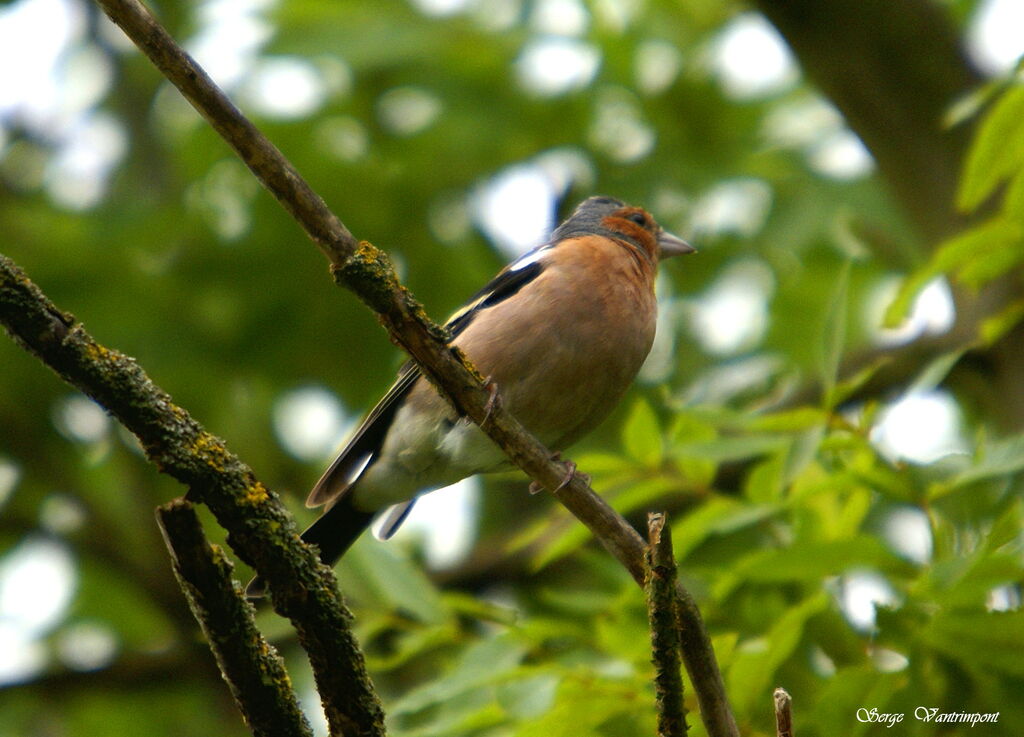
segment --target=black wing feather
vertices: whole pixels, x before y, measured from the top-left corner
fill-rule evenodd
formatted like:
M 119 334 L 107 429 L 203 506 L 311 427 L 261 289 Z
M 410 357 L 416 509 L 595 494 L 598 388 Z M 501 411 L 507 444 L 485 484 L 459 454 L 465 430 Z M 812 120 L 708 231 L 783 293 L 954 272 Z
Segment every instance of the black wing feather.
M 537 260 L 527 266 L 513 270 L 510 266 L 501 271 L 482 289 L 474 295 L 466 305 L 452 316 L 446 324 L 453 338 L 461 334 L 477 315 L 483 310 L 496 305 L 512 296 L 537 277 L 543 270 L 543 264 Z
M 419 369 L 411 362 L 407 362 L 400 370 L 398 379 L 359 426 L 348 443 L 314 486 L 307 500 L 307 506 L 314 507 L 322 505 L 336 498 L 346 490 L 358 465 L 378 452 L 402 401 L 420 375 Z

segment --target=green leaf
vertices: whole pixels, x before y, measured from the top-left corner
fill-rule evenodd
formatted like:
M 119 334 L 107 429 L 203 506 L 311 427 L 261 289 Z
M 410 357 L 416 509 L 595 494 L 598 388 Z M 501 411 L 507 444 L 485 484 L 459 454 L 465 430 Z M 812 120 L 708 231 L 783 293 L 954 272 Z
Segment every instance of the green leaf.
M 889 365 L 893 361 L 891 356 L 885 355 L 877 358 L 866 366 L 860 369 L 851 376 L 837 383 L 833 390 L 832 396 L 835 405 L 841 404 L 865 385 L 883 368 Z
M 744 486 L 744 495 L 750 502 L 777 502 L 782 495 L 783 483 L 784 459 L 780 456 L 775 456 L 756 465 L 747 476 Z
M 1001 242 L 992 242 L 984 253 L 980 253 L 974 258 L 963 264 L 956 274 L 959 281 L 972 288 L 978 288 L 999 277 L 1024 261 L 1024 227 L 1016 221 L 1006 220 L 1005 240 Z
M 1021 645 L 1024 641 L 1024 610 L 1009 612 L 940 612 L 919 631 L 919 639 L 957 662 L 973 665 L 986 671 L 996 670 L 1017 677 L 1024 677 L 1024 660 L 1021 656 Z
M 951 491 L 976 482 L 999 477 L 1024 470 L 1024 433 L 1004 439 L 993 441 L 982 448 L 975 463 L 955 476 L 948 484 L 942 485 L 942 491 Z
M 999 78 L 987 82 L 963 94 L 948 107 L 942 118 L 942 128 L 950 129 L 967 122 L 972 118 L 977 117 L 985 106 L 995 97 L 1005 89 L 1006 85 L 1005 79 Z
M 1012 177 L 1006 191 L 1002 206 L 1002 213 L 1009 219 L 1019 221 L 1024 221 L 1024 168 L 1020 168 Z
M 826 435 L 826 430 L 823 425 L 819 425 L 797 435 L 793 440 L 785 457 L 782 472 L 783 485 L 786 486 L 790 484 L 800 476 L 816 458 L 822 443 Z
M 596 737 L 599 728 L 614 717 L 625 712 L 635 712 L 639 698 L 646 698 L 646 694 L 639 693 L 631 683 L 617 683 L 588 671 L 584 674 L 573 674 L 564 679 L 558 690 L 555 706 L 539 719 L 525 724 L 514 734 L 518 737 Z M 653 729 L 635 733 L 654 733 Z
M 803 637 L 805 625 L 809 619 L 829 606 L 829 596 L 821 590 L 790 609 L 776 622 L 765 636 L 740 643 L 727 674 L 728 691 L 736 700 L 740 713 L 748 713 L 754 710 L 769 692 L 777 670 L 793 653 Z
M 1024 573 L 1017 554 L 992 553 L 980 551 L 968 558 L 955 558 L 933 565 L 927 578 L 921 582 L 919 594 L 930 598 L 944 609 L 949 610 L 957 609 L 978 611 L 985 605 L 988 595 L 994 588 L 1020 580 Z
M 711 483 L 717 470 L 717 461 L 681 450 L 688 443 L 713 440 L 719 435 L 715 427 L 694 413 L 684 411 L 675 415 L 669 435 L 672 459 L 682 475 L 695 485 L 707 485 Z
M 574 456 L 581 470 L 583 470 L 594 478 L 610 476 L 634 471 L 634 465 L 629 459 L 618 453 L 610 453 L 590 452 Z
M 840 668 L 826 683 L 817 702 L 812 709 L 820 724 L 842 725 L 841 734 L 845 737 L 859 737 L 866 734 L 877 735 L 893 731 L 867 721 L 858 721 L 855 716 L 860 708 L 874 708 L 883 713 L 894 711 L 889 705 L 902 688 L 906 688 L 906 676 L 902 673 L 881 673 L 872 663 Z M 895 728 L 906 727 L 906 720 Z M 827 729 L 822 734 L 830 733 Z
M 969 151 L 957 198 L 958 207 L 966 211 L 973 210 L 992 194 L 996 187 L 1024 164 L 1024 86 L 1010 87 L 994 105 L 982 123 Z
M 663 444 L 660 427 L 657 416 L 649 403 L 644 398 L 638 398 L 634 403 L 623 427 L 622 434 L 622 440 L 624 448 L 629 456 L 647 468 L 655 468 L 661 465 L 663 457 Z
M 1019 247 L 1024 230 L 1020 224 L 1002 217 L 997 217 L 970 229 L 944 242 L 933 254 L 930 260 L 906 278 L 886 311 L 883 323 L 888 328 L 897 328 L 910 312 L 914 300 L 922 289 L 937 276 L 953 272 L 963 267 L 980 261 L 995 253 L 999 263 L 1004 263 L 996 252 L 1007 249 L 1015 252 Z
M 443 703 L 467 692 L 508 680 L 511 673 L 517 669 L 526 653 L 526 646 L 511 635 L 506 634 L 485 638 L 471 645 L 463 651 L 456 666 L 442 678 L 431 679 L 423 685 L 408 692 L 391 706 L 389 713 L 394 716 L 418 712 L 430 706 Z
M 703 442 L 681 444 L 675 450 L 680 455 L 716 463 L 741 460 L 777 453 L 787 449 L 791 442 L 790 437 L 767 435 L 750 435 L 737 437 L 725 437 Z
M 826 407 L 831 408 L 834 404 L 834 391 L 838 376 L 838 372 L 846 341 L 846 326 L 848 314 L 848 292 L 852 261 L 846 260 L 840 270 L 825 317 L 822 342 L 823 350 L 820 367 Z
M 519 720 L 528 720 L 535 719 L 551 709 L 554 702 L 560 679 L 554 674 L 541 674 L 532 677 L 514 680 L 497 686 L 496 697 L 499 705 L 509 714 Z
M 539 527 L 531 528 L 529 535 L 517 536 L 516 545 L 520 548 L 525 544 L 549 538 L 531 560 L 531 565 L 534 570 L 539 570 L 553 562 L 571 554 L 593 539 L 593 533 L 585 526 L 574 519 L 564 518 L 568 524 L 556 527 L 542 520 Z M 625 514 L 650 505 L 651 500 L 663 498 L 679 488 L 679 479 L 670 476 L 659 475 L 646 478 L 633 478 L 625 483 L 625 488 L 614 495 L 614 506 L 620 513 Z M 553 530 L 559 533 L 552 537 Z
M 653 477 L 639 479 L 627 485 L 625 489 L 614 495 L 614 505 L 621 514 L 627 514 L 643 507 L 649 507 L 654 500 L 661 499 L 679 490 L 679 479 L 664 475 L 658 475 Z
M 425 623 L 438 624 L 444 621 L 447 616 L 447 610 L 435 586 L 427 577 L 420 567 L 399 552 L 394 545 L 381 543 L 364 534 L 344 557 L 337 571 L 340 587 L 348 595 L 367 605 L 402 611 Z
M 716 597 L 720 597 L 740 583 L 745 582 L 765 583 L 795 581 L 816 583 L 854 568 L 869 568 L 887 571 L 908 571 L 908 565 L 897 557 L 875 538 L 864 535 L 849 539 L 799 542 L 787 548 L 758 551 L 737 562 L 730 573 L 730 580 L 723 578 L 715 587 Z
M 1015 549 L 1019 549 L 1024 541 L 1022 520 L 1024 520 L 1024 501 L 1018 498 L 1011 502 L 992 526 L 985 539 L 985 551 L 993 552 L 1006 545 L 1015 543 Z
M 1010 303 L 997 313 L 983 320 L 979 328 L 979 334 L 984 345 L 991 346 L 1002 338 L 1024 318 L 1024 299 L 1020 299 Z
M 906 391 L 907 395 L 931 391 L 940 385 L 949 373 L 962 357 L 967 349 L 961 348 L 940 355 L 929 362 Z
M 797 432 L 824 425 L 828 419 L 828 414 L 819 408 L 815 407 L 798 407 L 794 409 L 752 416 L 746 426 L 750 431 L 770 433 L 780 432 Z
M 716 496 L 688 514 L 682 521 L 672 526 L 673 547 L 677 558 L 681 561 L 707 539 L 715 535 L 728 534 L 758 523 L 778 513 L 779 507 L 772 505 L 748 505 L 728 497 Z

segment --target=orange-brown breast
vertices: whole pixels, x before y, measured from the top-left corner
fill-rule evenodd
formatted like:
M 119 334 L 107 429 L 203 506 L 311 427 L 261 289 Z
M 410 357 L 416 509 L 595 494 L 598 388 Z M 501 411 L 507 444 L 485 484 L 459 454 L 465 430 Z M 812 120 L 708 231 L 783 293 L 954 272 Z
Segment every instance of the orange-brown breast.
M 558 246 L 559 256 L 525 289 L 507 302 L 482 312 L 456 341 L 482 373 L 496 382 L 505 406 L 552 450 L 562 450 L 598 424 L 614 407 L 632 381 L 650 350 L 655 331 L 656 305 L 653 288 L 654 264 L 624 244 L 594 236 L 570 239 Z

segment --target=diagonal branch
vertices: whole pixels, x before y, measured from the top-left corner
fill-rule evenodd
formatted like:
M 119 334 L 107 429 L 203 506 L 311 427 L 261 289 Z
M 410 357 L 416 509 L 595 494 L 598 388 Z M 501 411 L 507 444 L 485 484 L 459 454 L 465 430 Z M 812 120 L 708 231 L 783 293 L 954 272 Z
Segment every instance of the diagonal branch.
M 233 566 L 220 549 L 207 541 L 193 506 L 189 502 L 179 499 L 158 508 L 158 519 L 166 544 L 172 556 L 174 571 L 194 613 L 214 653 L 221 671 L 254 737 L 313 737 L 312 729 L 300 709 L 282 660 L 256 629 L 253 609 L 231 576 Z

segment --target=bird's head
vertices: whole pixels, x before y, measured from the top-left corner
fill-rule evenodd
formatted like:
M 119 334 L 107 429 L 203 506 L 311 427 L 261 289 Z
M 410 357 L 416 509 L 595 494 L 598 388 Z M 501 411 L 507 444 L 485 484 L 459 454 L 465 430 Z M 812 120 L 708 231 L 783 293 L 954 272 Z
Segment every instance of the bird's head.
M 620 200 L 605 196 L 593 196 L 583 201 L 551 237 L 553 241 L 589 234 L 603 235 L 625 241 L 643 252 L 654 262 L 677 255 L 696 252 L 695 248 L 680 238 L 664 230 L 646 210 L 628 205 Z

